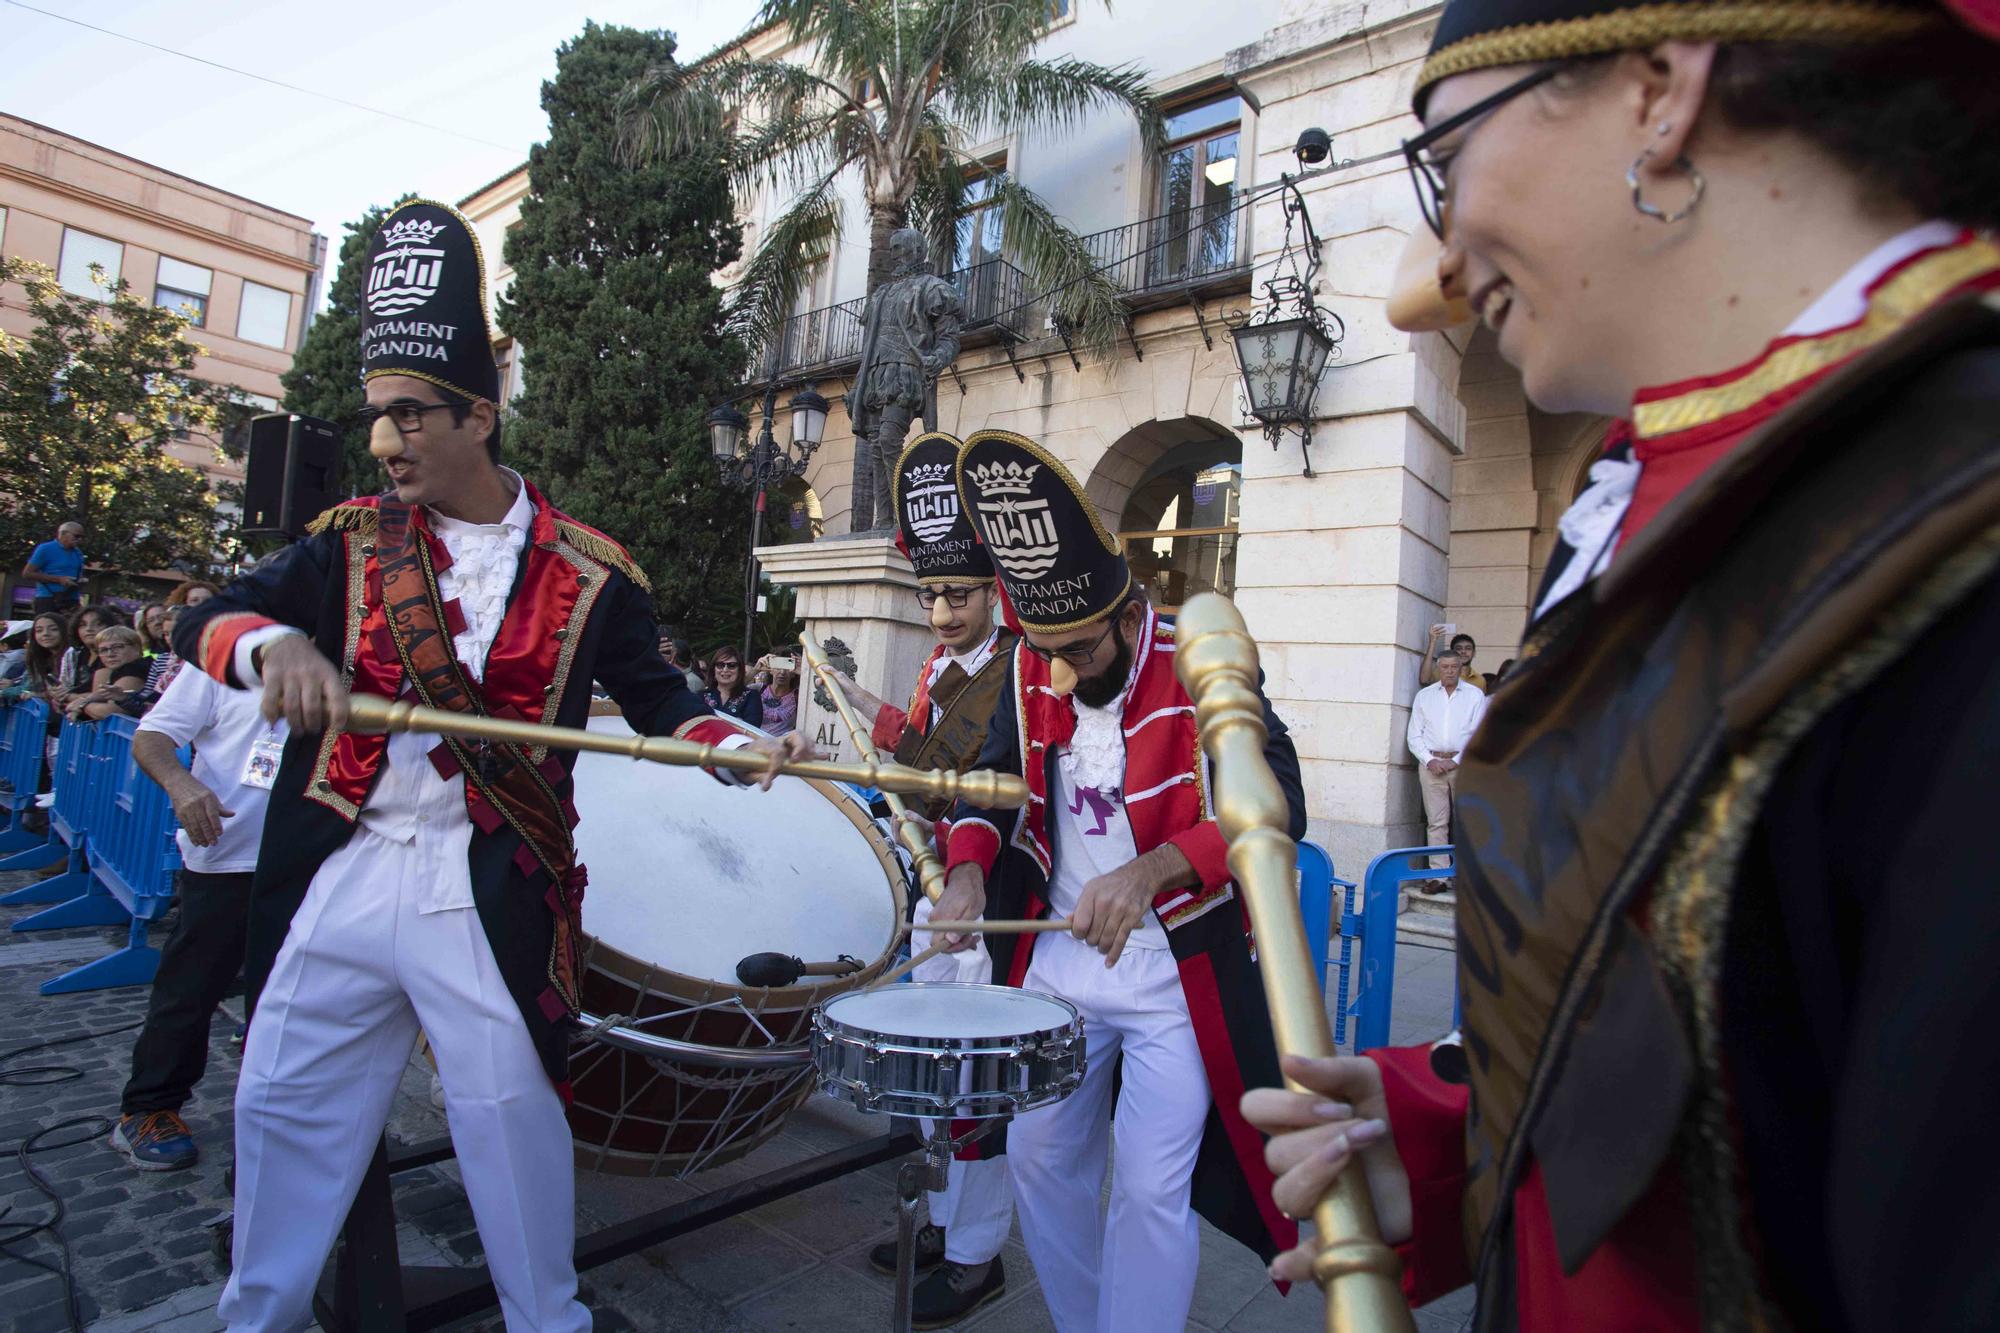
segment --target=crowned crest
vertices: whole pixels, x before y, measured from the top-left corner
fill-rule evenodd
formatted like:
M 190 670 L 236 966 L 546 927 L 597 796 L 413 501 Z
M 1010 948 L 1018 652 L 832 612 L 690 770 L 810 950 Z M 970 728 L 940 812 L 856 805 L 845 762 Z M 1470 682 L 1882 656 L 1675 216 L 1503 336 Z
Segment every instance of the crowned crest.
M 435 201 L 417 199 L 396 207 L 376 234 L 370 247 L 362 325 L 363 380 L 390 373 L 424 379 L 466 397 L 498 401 L 498 375 L 485 308 L 484 266 L 477 235 L 459 212 Z
M 987 430 L 970 436 L 960 452 L 961 493 L 972 527 L 989 550 L 1024 629 L 1054 633 L 1090 623 L 1122 605 L 1132 580 L 1121 550 L 1104 529 L 1095 509 L 1062 464 L 1032 441 L 1009 432 Z
M 441 225 L 422 219 L 404 219 L 383 228 L 383 244 L 390 247 L 408 244 L 428 246 L 443 229 Z
M 955 584 L 981 581 L 993 578 L 992 561 L 964 517 L 957 477 L 958 442 L 953 436 L 928 431 L 906 447 L 894 475 L 895 512 L 899 523 L 903 544 L 922 584 Z

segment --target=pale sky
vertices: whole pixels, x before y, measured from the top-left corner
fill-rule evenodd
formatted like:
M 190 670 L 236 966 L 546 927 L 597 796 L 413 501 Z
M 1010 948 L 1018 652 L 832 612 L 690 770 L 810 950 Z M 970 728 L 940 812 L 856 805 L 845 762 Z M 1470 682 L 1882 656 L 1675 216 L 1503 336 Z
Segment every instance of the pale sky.
M 591 21 L 674 32 L 681 60 L 695 59 L 742 32 L 756 14 L 757 0 L 593 0 L 577 7 L 523 0 L 390 0 L 359 4 L 301 0 L 0 0 L 0 109 L 307 219 L 329 240 L 327 283 L 347 222 L 408 190 L 453 202 L 525 161 L 530 146 L 547 135 L 538 89 L 555 71 L 554 49 Z M 156 51 L 23 8 L 22 3 L 189 54 L 452 131 L 440 133 Z

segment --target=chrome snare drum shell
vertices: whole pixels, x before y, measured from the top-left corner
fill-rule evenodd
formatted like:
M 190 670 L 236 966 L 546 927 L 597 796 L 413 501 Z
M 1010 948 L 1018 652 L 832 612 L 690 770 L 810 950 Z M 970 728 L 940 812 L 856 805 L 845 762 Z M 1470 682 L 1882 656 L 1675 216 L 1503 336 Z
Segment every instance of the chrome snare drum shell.
M 882 989 L 836 996 L 813 1013 L 812 1054 L 825 1093 L 846 1099 L 862 1111 L 937 1118 L 982 1119 L 1006 1117 L 1063 1099 L 1081 1085 L 1087 1063 L 1083 1021 L 1074 1006 L 1056 996 L 1004 986 L 951 983 L 900 983 Z M 925 1010 L 989 1002 L 997 1013 L 1041 1011 L 1024 1030 L 971 1036 L 940 1034 L 938 1016 Z M 904 1010 L 912 1021 L 885 1019 L 883 1009 Z

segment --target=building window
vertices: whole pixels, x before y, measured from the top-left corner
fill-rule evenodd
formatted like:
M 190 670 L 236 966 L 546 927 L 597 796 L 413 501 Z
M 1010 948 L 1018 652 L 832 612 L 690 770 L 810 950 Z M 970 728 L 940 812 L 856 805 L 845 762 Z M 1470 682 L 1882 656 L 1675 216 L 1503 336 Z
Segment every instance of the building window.
M 205 326 L 213 275 L 211 270 L 161 255 L 154 298 L 155 306 L 184 311 L 195 326 Z
M 291 293 L 245 280 L 236 336 L 242 340 L 281 349 L 286 346 L 291 304 Z
M 1201 101 L 1169 112 L 1167 119 L 1168 143 L 1159 166 L 1158 234 L 1153 239 L 1151 281 L 1155 285 L 1196 279 L 1239 267 L 1237 218 L 1241 100 L 1233 95 Z
M 1131 493 L 1121 517 L 1120 541 L 1135 579 L 1145 587 L 1155 607 L 1170 615 L 1194 595 L 1208 591 L 1233 593 L 1241 478 L 1240 441 L 1217 438 L 1175 447 L 1152 468 Z
M 962 192 L 955 236 L 951 278 L 960 291 L 966 325 L 973 326 L 992 319 L 1001 308 L 1020 299 L 1018 287 L 1009 283 L 1007 267 L 1000 262 L 1002 255 L 1002 213 L 993 195 L 1007 173 L 1007 156 L 1003 153 L 981 162 L 982 171 L 970 171 Z
M 123 243 L 65 226 L 59 264 L 59 283 L 63 289 L 73 294 L 108 302 L 111 298 L 111 288 L 121 279 Z M 94 264 L 103 270 L 101 283 L 90 269 Z

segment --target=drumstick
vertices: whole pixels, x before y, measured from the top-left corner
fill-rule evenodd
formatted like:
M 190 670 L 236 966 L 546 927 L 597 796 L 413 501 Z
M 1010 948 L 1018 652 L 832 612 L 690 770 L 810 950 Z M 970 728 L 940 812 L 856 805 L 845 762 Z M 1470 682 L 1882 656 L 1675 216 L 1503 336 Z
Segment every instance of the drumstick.
M 903 819 L 908 809 L 896 793 L 884 791 L 883 798 L 892 815 L 897 839 L 911 854 L 921 890 L 934 904 L 942 894 L 946 875 L 929 838 Z M 863 728 L 824 653 L 812 643 L 808 635 L 802 634 L 800 638 L 806 660 L 825 685 L 832 700 L 861 757 L 876 760 L 881 759 L 868 731 Z
M 934 920 L 904 925 L 902 929 L 906 933 L 919 930 L 963 934 L 1019 934 L 1071 932 L 1073 923 L 1068 917 L 1039 920 Z
M 867 991 L 898 981 L 917 967 L 937 956 L 945 950 L 945 942 L 939 941 L 905 961 L 861 989 Z
M 661 737 L 625 736 L 424 707 L 365 694 L 350 695 L 350 729 L 361 732 L 415 732 L 525 745 L 614 754 L 680 766 L 734 769 L 760 775 L 769 770 L 769 758 L 758 752 Z M 778 773 L 850 783 L 934 799 L 964 798 L 987 808 L 1017 808 L 1027 801 L 1026 783 L 1018 776 L 989 770 L 921 770 L 868 760 L 850 764 L 819 760 L 790 760 L 779 764 Z

